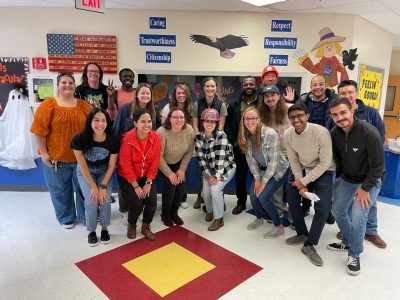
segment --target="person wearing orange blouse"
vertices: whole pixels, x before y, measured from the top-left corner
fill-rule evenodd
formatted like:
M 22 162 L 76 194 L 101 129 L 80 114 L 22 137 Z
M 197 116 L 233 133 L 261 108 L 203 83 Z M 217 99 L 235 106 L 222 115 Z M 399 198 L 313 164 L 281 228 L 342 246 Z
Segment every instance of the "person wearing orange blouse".
M 75 79 L 71 73 L 62 73 L 57 78 L 58 92 L 58 96 L 45 99 L 38 108 L 35 114 L 34 120 L 30 131 L 35 135 L 36 142 L 42 159 L 44 176 L 48 187 L 58 222 L 66 229 L 73 228 L 75 220 L 84 221 L 85 217 L 84 199 L 77 180 L 76 173 L 77 161 L 72 149 L 70 147 L 72 137 L 82 129 L 86 119 L 92 108 L 85 100 L 75 98 Z M 76 192 L 76 206 L 74 200 L 74 185 Z

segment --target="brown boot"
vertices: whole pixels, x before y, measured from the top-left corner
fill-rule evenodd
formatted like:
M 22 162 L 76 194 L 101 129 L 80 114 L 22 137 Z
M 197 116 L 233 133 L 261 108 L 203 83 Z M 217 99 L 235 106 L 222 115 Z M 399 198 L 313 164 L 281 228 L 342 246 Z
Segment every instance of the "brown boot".
M 129 224 L 128 222 L 127 233 L 127 237 L 130 239 L 135 239 L 136 237 L 136 224 Z
M 200 193 L 199 191 L 197 199 L 193 206 L 193 208 L 198 209 L 201 207 L 201 203 L 204 203 L 204 201 L 201 195 L 201 191 Z
M 217 219 L 213 221 L 213 222 L 208 228 L 209 231 L 215 231 L 224 226 L 224 223 L 223 218 L 219 218 L 221 219 Z
M 155 239 L 155 235 L 150 229 L 150 224 L 144 223 L 142 223 L 141 232 L 147 240 L 154 241 Z
M 213 219 L 213 213 L 206 213 L 205 220 L 207 222 L 211 222 Z

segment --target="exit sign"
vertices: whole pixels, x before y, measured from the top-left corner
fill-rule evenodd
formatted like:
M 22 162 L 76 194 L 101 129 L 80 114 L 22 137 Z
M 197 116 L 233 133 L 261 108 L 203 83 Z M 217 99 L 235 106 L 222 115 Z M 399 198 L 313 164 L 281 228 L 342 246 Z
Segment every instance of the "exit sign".
M 90 11 L 94 12 L 103 13 L 105 12 L 105 0 L 75 0 L 75 8 L 78 9 Z

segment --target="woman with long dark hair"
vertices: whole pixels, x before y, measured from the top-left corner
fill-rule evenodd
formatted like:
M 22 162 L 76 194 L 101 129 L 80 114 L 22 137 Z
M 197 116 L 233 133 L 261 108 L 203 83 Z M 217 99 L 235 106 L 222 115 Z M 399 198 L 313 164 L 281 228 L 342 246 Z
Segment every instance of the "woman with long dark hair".
M 96 234 L 97 220 L 99 216 L 101 228 L 101 243 L 108 243 L 110 238 L 107 227 L 110 223 L 111 209 L 110 199 L 112 191 L 112 177 L 115 169 L 118 156 L 119 146 L 111 127 L 111 120 L 107 112 L 99 108 L 94 108 L 88 116 L 83 130 L 73 138 L 71 145 L 78 162 L 77 177 L 84 196 L 85 202 L 86 228 L 89 232 L 88 239 L 88 246 L 96 246 L 99 242 Z
M 179 107 L 184 111 L 185 115 L 185 119 L 186 123 L 191 124 L 192 116 L 191 118 L 192 106 L 192 99 L 190 89 L 188 85 L 183 83 L 177 83 L 173 92 L 170 102 L 163 107 L 161 115 L 161 124 L 165 124 L 164 123 L 170 111 L 174 108 Z
M 123 198 L 129 203 L 127 236 L 130 240 L 136 238 L 136 224 L 139 216 L 143 213 L 141 232 L 147 240 L 155 240 L 155 235 L 150 228 L 157 206 L 157 189 L 154 181 L 157 174 L 161 153 L 160 138 L 156 132 L 152 129 L 152 117 L 150 112 L 143 108 L 138 108 L 133 115 L 133 123 L 135 127 L 124 135 L 121 145 L 120 152 L 120 161 L 118 167 L 118 181 Z

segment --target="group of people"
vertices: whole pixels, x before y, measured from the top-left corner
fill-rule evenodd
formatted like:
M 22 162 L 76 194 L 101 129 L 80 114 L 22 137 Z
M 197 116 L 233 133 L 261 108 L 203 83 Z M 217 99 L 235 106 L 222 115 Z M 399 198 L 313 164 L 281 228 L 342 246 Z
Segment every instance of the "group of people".
M 291 87 L 281 87 L 278 83 L 279 74 L 275 67 L 266 65 L 261 75 L 264 88 L 257 88 L 255 76 L 245 76 L 241 82 L 242 92 L 239 98 L 228 106 L 217 96 L 217 80 L 211 76 L 203 79 L 203 92 L 193 104 L 189 85 L 177 83 L 170 100 L 158 117 L 155 111 L 151 85 L 147 83 L 140 83 L 133 89 L 135 74 L 131 69 L 122 69 L 119 74 L 122 85 L 121 89 L 115 90 L 110 81 L 107 86 L 102 83 L 103 73 L 99 64 L 92 62 L 85 66 L 82 76 L 82 84 L 76 88 L 73 74 L 63 73 L 57 77 L 58 95 L 43 102 L 36 112 L 31 131 L 35 136 L 42 159 L 45 177 L 58 221 L 65 228 L 72 228 L 77 220 L 86 221 L 89 247 L 99 243 L 96 231 L 98 218 L 101 228 L 100 242 L 107 243 L 111 240 L 107 228 L 110 223 L 112 182 L 113 172 L 117 170 L 120 211 L 127 216 L 127 238 L 134 239 L 137 235 L 137 223 L 142 213 L 141 233 L 148 241 L 156 238 L 151 226 L 157 206 L 156 176 L 160 177 L 162 184 L 162 221 L 166 226 L 183 225 L 184 221 L 178 214 L 179 208 L 186 199 L 186 172 L 194 150 L 201 173 L 201 192 L 193 208 L 200 208 L 202 200 L 205 205 L 205 221 L 212 222 L 207 229 L 214 232 L 224 226 L 224 188 L 236 173 L 236 188 L 237 204 L 232 212 L 236 216 L 246 209 L 247 193 L 246 179 L 250 170 L 252 181 L 249 192 L 255 218 L 246 228 L 252 232 L 263 225 L 265 219 L 275 225 L 263 236 L 269 240 L 285 235 L 285 227 L 292 224 L 297 234 L 285 240 L 287 245 L 303 245 L 301 250 L 314 265 L 323 266 L 323 260 L 315 249 L 325 224 L 337 222 L 340 230 L 337 237 L 343 241 L 329 244 L 327 249 L 348 252 L 347 272 L 352 275 L 360 274 L 360 255 L 363 250 L 363 238 L 384 249 L 386 244 L 377 233 L 377 216 L 376 199 L 385 175 L 383 144 L 385 137 L 385 129 L 380 115 L 357 98 L 357 83 L 351 80 L 344 81 L 338 85 L 338 94 L 326 88 L 324 76 L 316 75 L 311 79 L 310 92 L 299 97 Z M 315 211 L 310 228 L 306 227 L 305 218 L 313 202 Z M 74 201 L 74 189 L 76 193 L 76 205 Z

